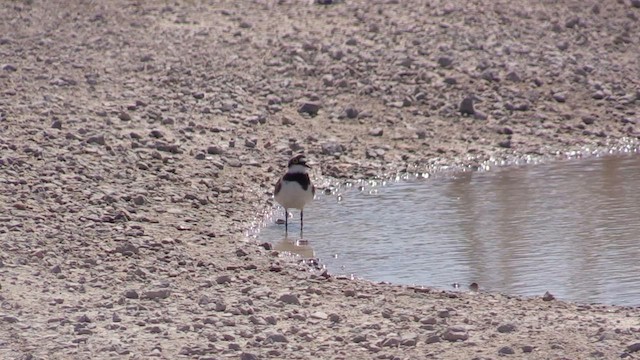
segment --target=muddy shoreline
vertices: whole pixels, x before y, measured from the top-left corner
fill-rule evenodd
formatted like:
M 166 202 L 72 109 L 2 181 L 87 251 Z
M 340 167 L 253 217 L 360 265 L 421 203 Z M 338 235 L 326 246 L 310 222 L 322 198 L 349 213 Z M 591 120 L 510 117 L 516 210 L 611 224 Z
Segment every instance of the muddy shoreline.
M 160 359 L 373 358 L 382 359 L 447 358 L 487 359 L 502 356 L 537 359 L 634 357 L 640 348 L 640 309 L 478 293 L 452 293 L 337 278 L 311 272 L 254 243 L 245 235 L 259 213 L 271 208 L 273 185 L 291 153 L 305 152 L 327 178 L 363 179 L 448 166 L 476 167 L 486 161 L 534 156 L 551 157 L 574 150 L 601 149 L 639 140 L 639 44 L 634 34 L 640 15 L 636 2 L 563 1 L 533 4 L 527 1 L 479 1 L 464 4 L 448 1 L 340 1 L 327 5 L 296 1 L 63 2 L 3 0 L 0 11 L 0 357 L 10 359 Z

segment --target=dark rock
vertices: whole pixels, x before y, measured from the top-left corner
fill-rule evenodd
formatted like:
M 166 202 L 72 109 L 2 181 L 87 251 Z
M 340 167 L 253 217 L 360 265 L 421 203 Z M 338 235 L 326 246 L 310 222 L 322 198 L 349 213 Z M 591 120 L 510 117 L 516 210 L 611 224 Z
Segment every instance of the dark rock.
M 547 291 L 543 296 L 542 299 L 544 301 L 550 301 L 555 300 L 555 296 L 551 294 L 551 293 Z
M 640 8 L 640 0 L 631 0 L 630 2 L 632 6 L 632 7 L 636 8 Z
M 362 334 L 359 334 L 354 336 L 351 341 L 354 343 L 360 343 L 366 341 L 366 335 Z
M 592 116 L 585 116 L 582 118 L 582 122 L 586 125 L 591 125 L 595 122 L 596 118 Z
M 232 281 L 231 276 L 227 275 L 220 275 L 222 276 L 218 276 L 215 281 L 216 281 L 217 284 L 224 284 L 229 283 Z
M 469 97 L 464 98 L 460 104 L 459 109 L 460 113 L 463 115 L 472 115 L 475 113 L 474 104 L 475 97 L 473 96 L 467 96 Z
M 155 138 L 164 138 L 164 133 L 159 130 L 152 130 L 149 135 L 150 137 Z
M 123 121 L 130 121 L 131 119 L 131 115 L 124 111 L 119 114 L 119 119 Z
M 640 342 L 629 345 L 626 349 L 628 351 L 626 352 L 632 353 L 640 351 Z
M 285 343 L 288 343 L 288 339 L 282 334 L 278 333 L 273 333 L 275 334 L 271 334 L 266 337 L 265 341 Z
M 302 114 L 303 112 L 312 116 L 316 116 L 317 115 L 320 108 L 320 104 L 313 102 L 305 102 L 298 108 L 298 112 Z
M 55 129 L 61 129 L 62 127 L 62 122 L 60 120 L 56 120 L 52 123 L 51 127 Z
M 297 295 L 293 294 L 283 294 L 279 297 L 278 301 L 288 304 L 296 305 L 300 305 L 300 302 Z
M 106 144 L 104 135 L 95 135 L 97 136 L 92 136 L 86 139 L 86 142 L 89 144 L 93 144 L 104 145 Z
M 358 117 L 359 113 L 359 112 L 355 107 L 351 106 L 348 106 L 345 108 L 343 113 L 346 118 L 350 119 L 354 119 Z
M 440 56 L 437 61 L 439 66 L 445 68 L 449 68 L 451 67 L 453 63 L 453 59 L 451 57 L 447 56 Z
M 272 244 L 267 242 L 265 242 L 260 245 L 262 247 L 266 250 L 272 250 L 273 248 Z
M 221 146 L 216 145 L 212 145 L 212 146 L 207 147 L 207 153 L 213 155 L 219 155 L 224 153 L 224 151 Z
M 50 270 L 50 272 L 54 274 L 58 274 L 61 273 L 61 269 L 60 265 L 57 265 L 53 266 Z
M 240 360 L 258 360 L 258 356 L 251 353 L 242 352 L 240 356 Z
M 380 346 L 385 347 L 399 347 L 401 341 L 399 338 L 395 337 L 389 337 L 387 338 L 386 338 L 379 343 Z
M 441 337 L 445 340 L 453 342 L 458 341 L 463 341 L 467 340 L 469 336 L 465 328 L 457 326 L 452 326 L 454 327 L 449 327 L 442 335 Z
M 440 342 L 441 340 L 440 336 L 434 335 L 429 337 L 425 340 L 425 341 L 426 344 L 430 344 Z
M 136 246 L 131 243 L 127 242 L 127 243 L 120 245 L 116 246 L 115 252 L 118 253 L 122 254 L 126 256 L 130 256 L 134 254 L 138 254 L 139 250 L 137 246 Z
M 554 93 L 552 96 L 555 101 L 562 103 L 566 102 L 566 95 L 563 93 Z
M 499 147 L 504 148 L 511 148 L 511 139 L 507 139 L 507 140 L 500 141 L 498 144 Z
M 514 349 L 508 346 L 503 346 L 505 347 L 500 348 L 498 352 L 499 354 L 504 355 L 510 355 L 515 353 Z
M 206 95 L 202 92 L 196 92 L 191 95 L 196 99 L 203 99 L 205 96 Z
M 165 299 L 169 297 L 171 293 L 169 289 L 156 289 L 154 290 L 149 290 L 143 293 L 142 296 L 143 299 L 155 300 L 156 299 Z
M 534 348 L 533 346 L 529 345 L 524 345 L 526 346 L 522 346 L 522 351 L 525 353 L 529 353 L 533 352 Z
M 510 333 L 516 330 L 516 326 L 514 324 L 508 323 L 509 324 L 504 324 L 499 326 L 496 330 L 500 333 Z
M 132 299 L 138 299 L 139 297 L 139 295 L 137 291 L 132 289 L 128 289 L 130 290 L 126 290 L 124 293 L 125 298 Z
M 10 64 L 5 64 L 2 66 L 2 70 L 9 72 L 13 72 L 17 71 L 17 69 L 14 65 Z

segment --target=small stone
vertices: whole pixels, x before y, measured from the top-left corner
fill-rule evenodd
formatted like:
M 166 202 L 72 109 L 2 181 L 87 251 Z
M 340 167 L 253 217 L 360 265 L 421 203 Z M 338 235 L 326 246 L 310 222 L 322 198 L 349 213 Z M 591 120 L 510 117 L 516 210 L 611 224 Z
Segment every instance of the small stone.
M 131 119 L 131 117 L 129 113 L 122 111 L 119 115 L 119 119 L 123 121 L 130 121 Z
M 50 272 L 54 274 L 58 274 L 61 273 L 61 269 L 60 265 L 57 265 L 53 266 L 50 270 Z
M 522 351 L 525 353 L 529 353 L 533 352 L 534 348 L 534 347 L 530 345 L 526 345 L 522 347 Z
M 453 63 L 453 59 L 451 57 L 447 56 L 440 56 L 437 61 L 439 66 L 443 68 L 449 68 L 451 67 Z
M 586 116 L 582 118 L 582 122 L 586 125 L 591 125 L 595 122 L 596 118 L 592 116 Z
M 340 143 L 332 141 L 321 144 L 321 150 L 322 154 L 327 155 L 332 155 L 341 154 L 344 150 L 344 148 Z
M 89 144 L 93 144 L 104 145 L 106 144 L 104 135 L 95 135 L 97 136 L 92 136 L 88 138 L 87 138 L 86 142 Z
M 460 104 L 459 109 L 460 113 L 463 115 L 472 115 L 475 113 L 474 106 L 474 99 L 476 99 L 472 96 L 471 96 L 464 98 Z
M 632 344 L 628 346 L 627 345 L 626 351 L 630 353 L 634 353 L 640 351 L 640 342 Z
M 145 299 L 153 300 L 158 299 L 165 299 L 169 297 L 170 295 L 170 290 L 168 289 L 157 289 L 153 290 L 150 290 L 143 293 L 142 298 Z
M 440 310 L 442 311 L 438 311 L 438 317 L 443 318 L 447 318 L 451 316 L 450 312 L 447 310 Z
M 221 147 L 216 145 L 212 145 L 212 146 L 207 147 L 207 153 L 211 155 L 219 155 L 224 153 L 224 151 Z
M 144 205 L 147 201 L 145 197 L 141 195 L 138 195 L 134 197 L 133 196 L 132 200 L 135 205 L 140 206 Z
M 297 295 L 291 294 L 283 294 L 279 297 L 278 301 L 288 304 L 296 305 L 300 305 L 300 302 Z
M 312 116 L 316 116 L 317 115 L 320 108 L 320 104 L 313 102 L 305 102 L 298 108 L 298 112 L 302 114 L 303 112 Z
M 445 340 L 453 342 L 458 341 L 463 341 L 467 340 L 469 336 L 465 328 L 464 327 L 456 326 L 452 326 L 454 327 L 450 327 L 442 334 L 442 338 Z
M 271 243 L 265 242 L 260 245 L 260 246 L 266 250 L 271 250 L 273 249 L 273 245 Z
M 563 93 L 554 93 L 552 96 L 555 101 L 562 103 L 566 102 L 566 95 Z
M 310 315 L 310 317 L 314 319 L 325 320 L 329 317 L 328 316 L 326 313 L 322 312 L 318 311 L 320 312 L 315 312 Z
M 231 276 L 227 275 L 220 275 L 222 276 L 218 276 L 215 281 L 216 281 L 217 284 L 224 284 L 229 283 L 232 281 Z
M 511 148 L 511 139 L 506 139 L 508 140 L 500 141 L 498 144 L 499 147 L 504 148 Z
M 248 148 L 255 148 L 257 145 L 257 139 L 245 139 L 244 145 Z
M 61 129 L 62 127 L 62 122 L 60 120 L 56 120 L 52 123 L 51 128 L 57 129 Z
M 640 8 L 640 0 L 631 0 L 630 2 L 632 6 L 632 7 L 636 8 Z
M 505 347 L 500 348 L 498 352 L 499 354 L 504 355 L 510 355 L 515 353 L 514 349 L 508 346 L 503 346 Z
M 506 79 L 512 82 L 521 82 L 522 80 L 520 76 L 515 71 L 511 71 L 506 75 Z
M 605 93 L 599 90 L 592 95 L 592 98 L 597 100 L 601 100 L 605 98 Z
M 164 138 L 164 133 L 162 131 L 155 129 L 156 130 L 152 130 L 149 135 L 150 137 L 160 139 L 160 138 Z
M 559 50 L 564 51 L 568 49 L 569 47 L 569 42 L 567 41 L 558 41 L 560 42 L 556 43 L 556 46 Z
M 555 300 L 555 297 L 551 293 L 547 291 L 543 296 L 542 299 L 544 301 L 550 301 Z
M 251 353 L 247 353 L 243 352 L 240 356 L 240 360 L 258 360 L 258 356 L 255 355 Z
M 291 125 L 295 124 L 295 121 L 289 117 L 283 116 L 281 121 L 282 125 Z
M 344 110 L 343 115 L 349 119 L 354 119 L 358 117 L 359 113 L 359 112 L 355 107 L 351 106 L 347 106 Z
M 418 321 L 422 324 L 428 325 L 432 325 L 437 324 L 438 321 L 437 320 L 435 317 L 430 317 L 426 318 L 423 318 Z
M 385 338 L 379 345 L 383 347 L 399 347 L 401 341 L 399 338 L 395 337 L 387 337 L 389 338 Z
M 366 341 L 366 335 L 360 334 L 355 336 L 354 336 L 351 341 L 354 343 L 360 343 Z
M 369 130 L 368 134 L 371 136 L 373 136 L 378 137 L 383 135 L 383 129 L 381 128 L 375 128 L 370 130 Z
M 510 324 L 506 324 L 500 325 L 497 329 L 497 331 L 500 333 L 510 333 L 516 330 L 516 326 L 514 324 L 508 323 Z
M 441 340 L 440 336 L 434 335 L 429 337 L 425 340 L 425 341 L 426 344 L 430 344 L 440 342 Z
M 240 257 L 244 257 L 249 255 L 249 253 L 248 253 L 243 249 L 237 249 L 235 253 L 236 253 L 236 256 Z
M 126 290 L 124 293 L 125 298 L 132 299 L 138 299 L 139 297 L 139 295 L 137 291 L 132 289 L 128 289 L 130 290 Z
M 9 72 L 13 72 L 17 71 L 17 69 L 14 65 L 10 64 L 5 64 L 2 66 L 2 70 Z
M 265 341 L 277 342 L 284 343 L 288 343 L 288 339 L 282 334 L 278 333 L 273 333 L 275 334 L 268 335 Z
M 202 92 L 196 92 L 191 95 L 196 99 L 203 99 L 205 96 L 206 95 Z

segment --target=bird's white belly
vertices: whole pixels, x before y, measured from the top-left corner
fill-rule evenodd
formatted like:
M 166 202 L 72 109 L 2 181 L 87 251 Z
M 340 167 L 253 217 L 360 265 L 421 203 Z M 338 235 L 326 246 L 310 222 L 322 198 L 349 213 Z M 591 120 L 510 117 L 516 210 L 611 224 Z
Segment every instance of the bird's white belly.
M 311 184 L 306 191 L 300 186 L 300 184 L 294 181 L 283 181 L 281 188 L 279 192 L 275 197 L 275 199 L 279 204 L 288 209 L 291 208 L 299 209 L 303 209 L 305 205 L 313 200 L 313 196 Z

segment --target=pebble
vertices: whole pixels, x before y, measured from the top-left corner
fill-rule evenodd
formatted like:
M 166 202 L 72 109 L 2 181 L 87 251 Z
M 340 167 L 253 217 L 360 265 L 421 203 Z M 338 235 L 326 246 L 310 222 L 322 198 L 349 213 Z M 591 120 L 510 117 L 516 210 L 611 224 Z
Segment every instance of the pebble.
M 463 115 L 473 115 L 475 112 L 474 105 L 474 101 L 475 97 L 471 96 L 464 98 L 461 102 L 459 108 L 459 112 Z
M 632 353 L 639 352 L 640 350 L 640 342 L 629 345 L 626 349 L 628 351 L 626 352 Z
M 436 335 L 433 335 L 429 337 L 425 340 L 426 345 L 427 344 L 437 343 L 441 341 L 441 337 Z
M 533 352 L 534 348 L 533 346 L 529 345 L 525 345 L 523 346 L 522 347 L 522 351 L 525 353 L 529 353 Z
M 57 274 L 61 273 L 61 269 L 60 265 L 56 265 L 54 266 L 50 269 L 50 273 Z
M 57 129 L 61 129 L 62 127 L 62 122 L 60 120 L 56 120 L 52 122 L 51 128 Z
M 139 295 L 137 291 L 132 289 L 128 289 L 130 290 L 126 290 L 124 293 L 125 298 L 132 299 L 138 299 L 139 297 Z
M 500 325 L 497 329 L 497 331 L 500 333 L 510 333 L 515 331 L 516 330 L 516 326 L 514 324 L 508 323 L 510 324 L 506 324 Z
M 11 64 L 5 64 L 2 66 L 2 70 L 9 72 L 13 72 L 17 71 L 17 67 Z
M 503 346 L 505 347 L 500 348 L 498 352 L 501 355 L 508 355 L 515 354 L 515 352 L 513 348 L 508 346 Z
M 311 116 L 316 116 L 318 113 L 320 109 L 320 105 L 318 103 L 312 102 L 305 102 L 298 108 L 298 112 L 302 114 L 303 113 L 307 114 Z
M 554 93 L 552 96 L 555 101 L 562 103 L 566 102 L 566 97 L 565 93 Z
M 300 305 L 300 302 L 297 295 L 288 293 L 286 294 L 282 294 L 278 299 L 278 301 L 288 304 L 296 305 Z
M 326 142 L 322 144 L 321 145 L 321 150 L 322 154 L 327 155 L 335 155 L 340 154 L 344 151 L 344 147 L 340 144 L 337 142 Z
M 498 146 L 502 148 L 511 148 L 512 144 L 511 143 L 511 139 L 506 139 L 508 140 L 505 140 L 498 142 Z
M 266 341 L 282 343 L 288 343 L 288 340 L 283 334 L 279 333 L 274 333 L 269 335 L 268 335 L 265 340 Z
M 142 294 L 142 298 L 145 299 L 153 300 L 158 299 L 165 299 L 169 297 L 171 292 L 169 289 L 153 289 L 155 290 L 150 290 L 146 291 Z
M 217 284 L 224 284 L 229 283 L 232 281 L 231 276 L 227 275 L 220 275 L 222 276 L 218 276 L 215 281 L 216 281 Z
M 327 314 L 323 312 L 315 312 L 311 314 L 310 317 L 314 319 L 324 320 L 328 319 L 328 314 Z
M 89 144 L 93 144 L 104 145 L 106 144 L 104 135 L 96 135 L 87 138 L 86 141 Z
M 224 152 L 223 148 L 217 145 L 210 145 L 212 146 L 208 146 L 206 152 L 211 155 L 220 155 L 224 153 Z
M 555 300 L 555 296 L 551 294 L 551 293 L 547 291 L 543 296 L 542 299 L 544 301 L 550 301 Z
M 368 134 L 371 136 L 378 137 L 383 135 L 383 129 L 381 128 L 374 128 L 370 130 L 369 130 Z
M 349 119 L 353 119 L 357 118 L 359 114 L 359 110 L 358 110 L 354 107 L 350 105 L 345 108 L 343 112 L 343 116 Z
M 366 341 L 367 338 L 366 335 L 362 334 L 357 334 L 359 335 L 356 335 L 350 340 L 354 343 L 361 343 L 365 341 Z
M 451 57 L 447 56 L 442 56 L 437 59 L 437 61 L 439 66 L 443 68 L 449 68 L 451 67 L 453 63 L 453 59 Z
M 467 340 L 469 336 L 468 333 L 464 327 L 458 326 L 454 326 L 447 328 L 447 329 L 442 335 L 442 339 L 453 342 L 458 341 L 463 341 Z
M 390 337 L 386 338 L 379 343 L 379 346 L 384 347 L 399 347 L 399 346 L 401 342 L 400 338 L 396 337 Z
M 259 359 L 257 355 L 250 353 L 243 352 L 240 356 L 240 360 L 257 360 Z
M 121 112 L 120 112 L 119 116 L 118 116 L 120 120 L 125 121 L 130 121 L 131 119 L 131 117 L 129 113 L 123 111 Z

